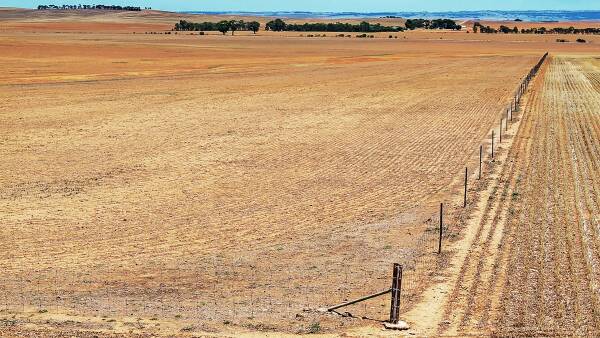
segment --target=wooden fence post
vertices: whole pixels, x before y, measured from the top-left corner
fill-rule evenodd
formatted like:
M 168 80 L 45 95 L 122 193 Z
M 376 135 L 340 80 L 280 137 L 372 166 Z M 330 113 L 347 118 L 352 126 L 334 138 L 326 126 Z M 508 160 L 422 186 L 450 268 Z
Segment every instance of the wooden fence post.
M 391 302 L 390 317 L 389 322 L 396 325 L 399 321 L 399 313 L 401 292 L 402 278 L 402 265 L 395 263 L 393 270 L 393 276 L 391 292 Z

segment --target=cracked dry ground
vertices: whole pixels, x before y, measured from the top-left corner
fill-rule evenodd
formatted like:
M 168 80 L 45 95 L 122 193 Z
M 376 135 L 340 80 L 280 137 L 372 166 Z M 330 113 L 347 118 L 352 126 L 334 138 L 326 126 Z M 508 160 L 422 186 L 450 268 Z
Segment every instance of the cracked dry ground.
M 503 336 L 535 336 L 558 335 L 597 336 L 600 328 L 600 235 L 599 212 L 600 188 L 600 63 L 596 58 L 561 56 L 555 56 L 549 59 L 538 76 L 525 103 L 520 127 L 491 191 L 477 215 L 471 219 L 469 230 L 477 233 L 467 245 L 465 259 L 455 265 L 458 273 L 450 288 L 435 333 L 443 335 L 489 334 Z

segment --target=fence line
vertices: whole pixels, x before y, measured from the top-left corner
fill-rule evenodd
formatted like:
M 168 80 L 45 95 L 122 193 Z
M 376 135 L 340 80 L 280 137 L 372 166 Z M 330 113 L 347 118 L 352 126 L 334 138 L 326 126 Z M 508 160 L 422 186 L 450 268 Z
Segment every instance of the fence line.
M 37 271 L 35 275 L 0 276 L 0 315 L 6 313 L 51 311 L 93 316 L 109 317 L 177 318 L 209 330 L 207 322 L 234 323 L 260 329 L 287 329 L 290 325 L 281 323 L 281 319 L 295 320 L 299 318 L 318 321 L 322 314 L 311 311 L 325 306 L 348 301 L 352 298 L 380 290 L 390 290 L 389 275 L 379 276 L 380 271 L 390 271 L 387 267 L 391 258 L 401 265 L 402 280 L 396 291 L 399 295 L 397 312 L 401 313 L 415 303 L 435 272 L 446 265 L 449 257 L 442 244 L 457 238 L 461 233 L 466 210 L 461 210 L 462 204 L 440 201 L 440 212 L 427 213 L 419 219 L 416 212 L 405 216 L 422 225 L 417 235 L 410 235 L 405 241 L 410 243 L 380 260 L 373 256 L 373 264 L 351 271 L 352 255 L 340 262 L 323 261 L 323 269 L 299 268 L 276 262 L 264 263 L 259 252 L 253 257 L 212 257 L 196 262 L 174 262 L 162 265 L 161 278 L 142 278 L 138 276 L 121 276 L 115 271 L 112 280 L 97 280 L 93 274 L 70 270 Z M 464 202 L 467 207 L 467 193 L 484 184 L 483 173 L 494 165 L 494 141 L 496 125 L 492 131 L 491 159 L 484 160 L 484 145 L 478 146 L 479 160 L 476 168 L 466 168 Z M 379 320 L 385 320 L 391 303 L 386 299 L 374 298 L 351 306 L 352 315 Z M 506 109 L 505 129 L 518 110 L 523 95 L 547 57 L 547 52 L 521 81 Z M 335 292 L 319 292 L 324 273 L 328 275 L 328 284 L 335 283 Z M 389 227 L 389 233 L 400 230 L 392 225 L 405 223 L 402 215 L 398 220 L 383 224 Z M 181 278 L 167 284 L 171 272 Z M 21 291 L 17 295 L 10 286 L 18 285 Z M 189 282 L 188 286 L 180 288 L 177 283 Z M 365 284 L 377 288 L 373 290 L 365 290 Z M 51 289 L 42 290 L 42 285 L 52 285 Z M 343 273 L 339 272 L 339 264 L 344 264 Z M 225 292 L 232 289 L 243 292 Z M 129 278 L 136 283 L 125 282 Z M 148 290 L 157 291 L 153 295 Z
M 411 304 L 421 290 L 425 288 L 428 283 L 422 283 L 423 280 L 429 280 L 426 275 L 431 273 L 436 271 L 439 265 L 443 266 L 448 257 L 443 254 L 442 242 L 445 238 L 446 240 L 457 237 L 460 233 L 460 228 L 449 226 L 451 222 L 443 222 L 444 214 L 443 201 L 440 205 L 440 210 L 437 216 L 439 220 L 439 227 L 433 237 L 431 233 L 436 231 L 428 227 L 413 248 L 414 252 L 412 256 L 400 262 L 403 268 L 402 301 L 403 304 Z M 502 144 L 502 130 L 504 127 L 508 132 L 508 127 L 509 115 L 512 122 L 514 112 L 519 112 L 519 107 L 522 98 L 528 88 L 531 81 L 543 64 L 549 53 L 545 53 L 542 57 L 523 79 L 520 83 L 506 110 L 506 128 L 504 121 L 504 117 L 501 117 L 498 131 L 499 143 Z M 464 210 L 468 205 L 468 199 L 469 167 L 465 168 L 463 197 L 461 205 Z M 483 169 L 483 145 L 479 145 L 479 154 L 478 171 L 476 184 L 481 185 Z M 491 131 L 490 163 L 494 162 L 495 142 L 495 127 Z M 437 258 L 429 249 L 428 243 L 435 243 L 437 244 Z M 465 214 L 457 209 L 454 216 Z M 434 220 L 437 215 L 433 215 L 429 220 Z M 457 225 L 457 221 L 455 218 L 453 224 Z

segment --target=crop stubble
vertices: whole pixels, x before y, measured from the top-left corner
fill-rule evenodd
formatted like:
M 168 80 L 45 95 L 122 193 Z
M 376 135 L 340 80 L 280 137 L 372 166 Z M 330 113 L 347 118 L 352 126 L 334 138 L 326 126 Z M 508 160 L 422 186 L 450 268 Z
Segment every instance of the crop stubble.
M 439 323 L 439 333 L 452 334 L 492 333 L 502 335 L 594 335 L 598 333 L 599 309 L 598 267 L 599 243 L 598 221 L 600 188 L 599 183 L 600 166 L 598 137 L 600 130 L 597 60 L 589 57 L 555 56 L 538 77 L 537 84 L 528 98 L 520 128 L 485 207 L 479 217 L 474 218 L 478 225 L 473 228 L 477 233 L 461 266 L 458 277 L 447 299 L 443 321 Z

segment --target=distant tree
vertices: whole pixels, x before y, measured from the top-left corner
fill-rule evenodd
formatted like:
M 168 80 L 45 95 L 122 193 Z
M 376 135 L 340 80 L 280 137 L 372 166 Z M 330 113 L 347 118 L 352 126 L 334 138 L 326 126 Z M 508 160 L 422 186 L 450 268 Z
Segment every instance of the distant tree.
M 482 23 L 476 22 L 473 28 L 475 33 L 477 33 L 479 31 L 481 33 L 487 33 L 489 34 L 494 33 L 498 33 L 498 30 L 495 29 L 489 26 L 484 26 L 480 24 Z
M 286 26 L 286 24 L 283 20 L 279 19 L 275 19 L 277 20 L 269 21 L 266 25 L 266 30 L 278 31 L 282 31 L 285 30 Z
M 431 21 L 428 27 L 430 29 L 442 29 L 461 30 L 462 26 L 458 24 L 453 20 L 447 19 L 436 19 L 432 21 Z
M 246 25 L 248 30 L 250 30 L 255 34 L 259 31 L 260 27 L 260 23 L 256 21 L 251 21 L 253 22 L 248 22 Z
M 499 29 L 500 32 L 506 34 L 507 34 L 513 31 L 508 27 L 503 25 L 501 25 Z
M 218 31 L 222 33 L 224 35 L 229 31 L 230 27 L 230 22 L 226 20 L 224 20 L 217 23 L 217 27 Z
M 230 21 L 229 22 L 229 28 L 231 31 L 233 36 L 235 32 L 236 31 L 242 27 L 243 27 L 243 21 L 240 21 L 232 20 Z
M 431 21 L 426 19 L 410 19 L 406 20 L 405 25 L 407 29 L 413 30 L 417 28 L 429 28 Z
M 368 22 L 362 21 L 359 25 L 360 32 L 370 32 L 371 30 L 371 26 Z
M 55 5 L 39 5 L 37 10 L 50 10 L 48 9 L 57 10 L 80 10 L 84 9 L 87 10 L 91 9 L 100 10 L 105 10 L 128 11 L 141 11 L 141 7 L 129 6 L 107 5 L 63 5 L 59 6 Z

